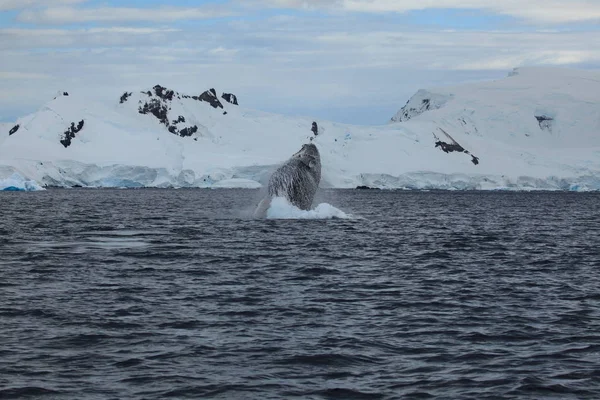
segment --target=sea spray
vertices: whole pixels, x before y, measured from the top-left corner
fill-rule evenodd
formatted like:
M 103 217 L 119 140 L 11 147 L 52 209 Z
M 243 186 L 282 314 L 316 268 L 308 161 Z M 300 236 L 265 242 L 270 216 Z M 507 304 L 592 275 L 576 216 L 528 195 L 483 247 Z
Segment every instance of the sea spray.
M 271 204 L 267 212 L 267 218 L 270 219 L 354 219 L 353 216 L 346 213 L 327 203 L 321 203 L 314 209 L 306 211 L 300 209 L 289 203 L 289 201 L 282 197 L 276 197 L 272 199 Z

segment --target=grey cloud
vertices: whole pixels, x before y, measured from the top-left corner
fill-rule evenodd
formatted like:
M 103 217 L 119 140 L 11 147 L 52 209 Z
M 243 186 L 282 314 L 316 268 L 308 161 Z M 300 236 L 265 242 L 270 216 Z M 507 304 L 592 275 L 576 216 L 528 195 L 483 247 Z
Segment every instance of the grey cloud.
M 62 24 L 96 22 L 133 22 L 137 21 L 160 22 L 170 22 L 182 20 L 194 20 L 218 18 L 231 16 L 235 14 L 229 10 L 222 7 L 214 7 L 193 8 L 171 7 L 147 8 L 110 7 L 92 8 L 56 7 L 52 7 L 41 9 L 31 9 L 23 10 L 17 17 L 18 22 L 37 24 Z
M 504 0 L 500 1 L 480 0 L 348 0 L 253 0 L 254 4 L 264 6 L 279 8 L 310 9 L 322 9 L 330 11 L 337 11 L 367 13 L 388 13 L 392 12 L 403 13 L 409 11 L 431 9 L 478 9 L 500 14 L 507 15 L 535 22 L 552 24 L 600 20 L 600 0 L 529 0 L 525 1 L 519 0 Z
M 572 32 L 518 32 L 452 31 L 406 29 L 391 22 L 366 21 L 354 15 L 331 15 L 326 21 L 295 16 L 277 17 L 258 20 L 233 20 L 216 25 L 197 24 L 182 29 L 111 27 L 84 29 L 0 29 L 0 48 L 2 52 L 3 92 L 0 96 L 0 109 L 34 110 L 60 90 L 84 91 L 109 102 L 125 90 L 141 90 L 159 83 L 186 92 L 194 93 L 212 87 L 237 93 L 247 107 L 293 114 L 308 114 L 323 118 L 339 118 L 344 121 L 382 123 L 406 102 L 407 98 L 420 87 L 502 77 L 513 67 L 532 65 L 562 65 L 600 67 L 600 33 L 594 31 Z M 40 79 L 23 79 L 16 72 Z
M 71 49 L 82 48 L 135 46 L 153 46 L 157 44 L 167 44 L 174 39 L 178 30 L 167 28 L 142 28 L 113 27 L 109 28 L 98 28 L 74 30 L 56 29 L 0 29 L 0 49 L 7 50 L 46 49 Z
M 89 0 L 0 0 L 0 11 L 16 10 L 40 6 L 49 7 L 77 4 L 83 3 Z

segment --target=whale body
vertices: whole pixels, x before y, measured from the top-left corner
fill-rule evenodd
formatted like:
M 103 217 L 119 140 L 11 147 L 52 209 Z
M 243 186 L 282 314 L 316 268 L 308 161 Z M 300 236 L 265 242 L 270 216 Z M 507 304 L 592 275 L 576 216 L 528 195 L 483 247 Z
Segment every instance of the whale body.
M 266 198 L 261 201 L 255 213 L 256 216 L 265 216 L 273 197 L 282 197 L 287 199 L 289 203 L 302 210 L 310 210 L 321 179 L 321 164 L 320 155 L 316 145 L 310 143 L 303 145 L 301 149 L 291 157 L 271 175 L 268 185 L 268 194 Z

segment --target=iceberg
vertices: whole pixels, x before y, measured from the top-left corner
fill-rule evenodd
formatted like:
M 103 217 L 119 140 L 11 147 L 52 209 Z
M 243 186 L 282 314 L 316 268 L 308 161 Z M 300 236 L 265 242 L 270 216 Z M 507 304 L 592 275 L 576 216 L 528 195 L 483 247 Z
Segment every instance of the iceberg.
M 40 191 L 45 189 L 38 184 L 38 183 L 32 180 L 29 180 L 17 173 L 13 173 L 12 175 L 6 178 L 0 178 L 0 191 Z

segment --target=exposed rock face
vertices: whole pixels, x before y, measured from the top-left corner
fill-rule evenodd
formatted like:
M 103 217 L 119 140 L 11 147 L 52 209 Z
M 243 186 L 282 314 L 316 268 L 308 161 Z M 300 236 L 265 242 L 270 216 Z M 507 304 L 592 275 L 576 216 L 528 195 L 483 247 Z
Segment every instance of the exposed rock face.
M 552 132 L 552 129 L 554 118 L 544 115 L 536 115 L 535 117 L 537 120 L 541 130 L 545 131 Z
M 199 130 L 199 126 L 195 125 L 183 126 L 187 121 L 185 115 L 170 115 L 174 101 L 185 99 L 191 99 L 207 103 L 212 107 L 216 109 L 224 109 L 224 105 L 220 101 L 214 88 L 208 90 L 197 96 L 184 95 L 157 84 L 151 91 L 142 91 L 141 93 L 148 96 L 147 100 L 143 99 L 139 101 L 139 105 L 138 110 L 140 114 L 149 114 L 153 115 L 166 127 L 169 132 L 182 137 L 194 136 Z M 228 103 L 238 105 L 237 97 L 233 94 L 224 92 L 223 97 Z M 121 97 L 120 102 L 125 103 L 133 93 L 125 92 Z M 227 115 L 227 111 L 223 111 L 223 115 Z M 178 108 L 182 105 L 174 105 Z
M 319 132 L 318 126 L 317 122 L 313 121 L 311 130 L 315 136 L 317 136 Z
M 58 97 L 65 96 L 69 96 L 69 93 L 65 91 L 61 92 L 59 90 L 54 98 L 53 98 L 54 100 L 58 98 Z
M 182 137 L 192 136 L 194 134 L 198 131 L 198 129 L 197 125 L 196 125 L 189 127 L 182 128 L 180 131 L 176 125 L 172 125 L 168 127 L 169 132 L 178 135 Z
M 190 98 L 199 101 L 203 101 L 208 103 L 215 109 L 219 108 L 223 109 L 224 107 L 217 97 L 216 90 L 213 88 L 204 92 L 199 96 L 193 96 L 183 95 L 182 97 L 186 99 Z
M 457 143 L 455 142 L 451 143 L 447 143 L 440 140 L 435 141 L 435 147 L 440 147 L 442 151 L 446 153 L 457 152 L 465 152 L 465 149 Z
M 12 128 L 11 128 L 9 132 L 9 136 L 13 135 L 15 133 L 19 130 L 20 126 L 18 123 L 17 125 L 16 125 Z
M 223 93 L 222 96 L 222 98 L 226 101 L 231 104 L 238 105 L 238 101 L 236 96 L 234 94 L 228 93 Z
M 120 98 L 120 104 L 122 104 L 128 100 L 128 99 L 132 94 L 132 92 L 125 92 Z
M 151 114 L 155 116 L 161 123 L 168 127 L 169 125 L 168 117 L 167 112 L 168 114 L 168 109 L 166 105 L 162 103 L 159 99 L 153 98 L 146 102 L 140 106 L 138 110 L 140 114 Z
M 194 134 L 198 131 L 198 127 L 195 125 L 191 127 L 184 128 L 179 131 L 179 135 L 182 137 L 192 136 Z
M 475 165 L 479 165 L 479 158 L 473 155 L 468 151 L 466 150 L 451 137 L 447 132 L 440 128 L 438 128 L 446 137 L 449 141 L 449 143 L 441 140 L 434 133 L 433 135 L 436 141 L 435 144 L 435 148 L 440 147 L 440 149 L 446 153 L 458 152 L 467 154 L 472 157 L 471 162 Z
M 207 102 L 214 108 L 219 108 L 224 109 L 223 104 L 218 100 L 216 92 L 214 88 L 209 90 L 208 90 L 203 93 L 199 96 L 198 95 L 198 100 L 202 101 Z
M 177 120 L 173 120 L 172 124 L 184 123 L 186 122 L 185 117 L 180 115 Z
M 182 137 L 191 136 L 198 132 L 198 125 L 188 126 L 180 126 L 186 123 L 186 118 L 182 115 L 177 116 L 177 119 L 169 120 L 169 112 L 171 109 L 171 102 L 176 98 L 181 99 L 180 94 L 163 86 L 157 85 L 153 88 L 154 94 L 150 91 L 146 92 L 142 92 L 151 98 L 147 101 L 140 101 L 138 110 L 140 114 L 152 114 L 158 119 L 161 124 L 165 125 L 169 132 Z M 125 93 L 122 99 L 126 100 L 132 93 Z M 189 96 L 183 96 L 183 98 L 192 98 Z M 197 96 L 195 99 L 198 100 Z
M 72 122 L 70 127 L 64 132 L 60 141 L 61 145 L 62 143 L 65 148 L 70 147 L 72 139 L 74 139 L 76 134 L 82 130 L 84 125 L 84 120 L 81 120 L 76 127 L 74 122 Z
M 155 94 L 160 98 L 164 100 L 172 101 L 175 94 L 176 93 L 172 90 L 167 89 L 166 87 L 162 87 L 161 85 L 157 85 L 153 87 Z
M 425 90 L 419 90 L 406 104 L 391 120 L 393 122 L 405 122 L 427 111 L 438 109 L 444 106 L 453 97 L 446 95 L 432 93 Z

